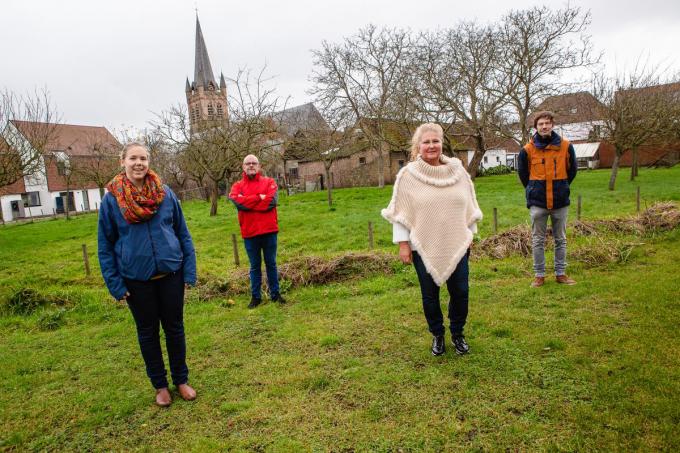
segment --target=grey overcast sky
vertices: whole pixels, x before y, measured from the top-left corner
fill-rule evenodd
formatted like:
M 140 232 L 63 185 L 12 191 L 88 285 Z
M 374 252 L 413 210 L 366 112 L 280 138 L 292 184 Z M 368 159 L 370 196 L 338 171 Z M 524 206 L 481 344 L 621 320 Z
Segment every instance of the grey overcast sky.
M 196 5 L 214 71 L 233 77 L 239 67 L 261 68 L 266 62 L 269 75 L 276 76 L 275 83 L 279 96 L 292 96 L 289 106 L 311 101 L 305 92 L 310 86 L 308 78 L 312 70 L 311 49 L 319 48 L 322 40 L 338 41 L 368 24 L 409 28 L 415 31 L 448 27 L 463 19 L 496 20 L 509 10 L 547 4 L 558 8 L 566 3 L 523 0 L 418 1 L 398 0 L 250 0 L 246 1 L 202 0 L 60 0 L 3 0 L 0 5 L 0 88 L 22 93 L 37 87 L 47 87 L 65 122 L 76 124 L 101 125 L 117 130 L 129 127 L 144 128 L 153 115 L 184 99 L 185 78 L 193 76 Z M 631 67 L 640 56 L 676 71 L 680 70 L 680 0 L 604 0 L 596 2 L 573 0 L 570 4 L 592 10 L 592 23 L 589 30 L 597 50 L 605 52 L 604 71 Z

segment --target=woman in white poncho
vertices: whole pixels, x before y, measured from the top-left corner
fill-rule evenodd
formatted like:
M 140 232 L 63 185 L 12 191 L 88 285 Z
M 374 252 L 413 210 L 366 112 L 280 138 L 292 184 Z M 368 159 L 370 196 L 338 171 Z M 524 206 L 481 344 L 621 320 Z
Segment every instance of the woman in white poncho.
M 476 223 L 483 218 L 476 199 L 473 182 L 459 159 L 446 157 L 442 153 L 443 130 L 438 124 L 427 123 L 419 126 L 412 137 L 411 162 L 398 173 L 394 186 L 392 198 L 387 208 L 382 210 L 382 216 L 393 224 L 393 242 L 399 244 L 399 257 L 404 264 L 413 263 L 420 283 L 423 307 L 429 330 L 433 334 L 432 355 L 442 355 L 445 351 L 445 330 L 439 297 L 440 287 L 446 283 L 450 296 L 448 314 L 454 348 L 459 355 L 469 353 L 469 347 L 463 334 L 468 312 L 468 266 L 469 250 L 476 228 Z

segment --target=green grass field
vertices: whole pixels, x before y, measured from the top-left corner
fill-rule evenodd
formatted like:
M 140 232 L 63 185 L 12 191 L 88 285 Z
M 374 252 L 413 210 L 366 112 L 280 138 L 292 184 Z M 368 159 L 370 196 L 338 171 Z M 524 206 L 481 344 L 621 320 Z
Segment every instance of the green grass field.
M 573 287 L 559 287 L 550 279 L 543 289 L 530 289 L 531 258 L 477 259 L 471 263 L 470 313 L 465 331 L 473 353 L 461 358 L 451 352 L 435 359 L 429 352 L 430 340 L 421 307 L 414 269 L 396 264 L 392 275 L 362 275 L 350 281 L 292 289 L 286 295 L 290 303 L 283 307 L 270 304 L 248 311 L 246 295 L 204 300 L 198 288 L 189 291 L 185 311 L 190 379 L 200 395 L 194 403 L 176 399 L 169 409 L 156 408 L 144 369 L 131 316 L 126 307 L 115 304 L 104 288 L 96 260 L 96 213 L 73 218 L 0 226 L 0 383 L 0 450 L 15 451 L 402 451 L 678 451 L 680 447 L 680 287 L 679 282 L 680 230 L 644 236 L 607 236 L 602 239 L 635 245 L 625 262 L 593 266 L 572 260 L 568 273 L 580 283 Z M 328 257 L 347 251 L 367 251 L 367 222 L 375 224 L 375 249 L 397 254 L 391 242 L 391 227 L 378 214 L 392 196 L 391 187 L 336 190 L 333 211 L 325 203 L 325 192 L 282 197 L 280 209 L 279 263 L 305 255 Z M 622 172 L 615 193 L 607 190 L 608 171 L 581 172 L 572 186 L 571 220 L 576 218 L 576 196 L 583 195 L 583 219 L 612 218 L 635 214 L 635 188 L 641 186 L 642 208 L 660 200 L 680 200 L 680 167 L 642 171 L 635 184 Z M 185 202 L 185 214 L 197 248 L 200 281 L 222 280 L 235 270 L 230 234 L 238 232 L 235 209 L 222 200 L 218 217 L 209 218 L 206 202 Z M 529 221 L 517 175 L 478 178 L 475 188 L 485 217 L 479 233 L 482 239 L 491 234 L 492 208 L 498 209 L 500 231 Z M 8 307 L 11 296 L 29 287 L 51 302 L 29 314 L 15 314 Z M 81 244 L 89 248 L 93 275 L 84 276 Z M 570 233 L 569 250 L 593 244 Z M 241 260 L 247 257 L 239 239 Z

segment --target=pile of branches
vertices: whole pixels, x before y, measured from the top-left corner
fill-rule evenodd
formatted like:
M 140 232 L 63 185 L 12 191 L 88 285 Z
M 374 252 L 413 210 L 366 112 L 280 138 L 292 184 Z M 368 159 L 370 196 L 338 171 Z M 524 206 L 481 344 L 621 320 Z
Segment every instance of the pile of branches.
M 368 275 L 383 274 L 387 275 L 394 273 L 396 260 L 394 256 L 382 253 L 361 253 L 349 252 L 334 257 L 326 258 L 315 256 L 301 256 L 278 266 L 280 284 L 287 289 L 297 287 L 313 285 L 320 285 L 349 280 Z M 235 270 L 227 279 L 217 279 L 206 281 L 199 286 L 200 299 L 208 299 L 214 297 L 224 297 L 249 293 L 249 272 L 247 268 Z
M 680 225 L 680 210 L 674 202 L 660 202 L 653 205 L 638 215 L 626 218 L 584 221 L 576 221 L 573 225 L 574 231 L 578 234 L 586 236 L 591 236 L 601 233 L 613 233 L 643 235 L 659 232 L 672 230 Z
M 620 239 L 611 239 L 605 240 L 600 237 L 593 237 L 588 240 L 587 245 L 576 248 L 569 252 L 569 258 L 582 263 L 588 267 L 594 267 L 613 263 L 622 264 L 627 262 L 634 248 L 642 243 L 627 242 Z
M 473 247 L 472 252 L 475 257 L 479 256 L 483 256 L 496 259 L 502 259 L 517 254 L 525 257 L 531 255 L 531 233 L 528 225 L 519 225 L 501 233 L 485 238 Z M 547 241 L 552 241 L 551 234 L 547 235 L 546 247 L 549 245 Z

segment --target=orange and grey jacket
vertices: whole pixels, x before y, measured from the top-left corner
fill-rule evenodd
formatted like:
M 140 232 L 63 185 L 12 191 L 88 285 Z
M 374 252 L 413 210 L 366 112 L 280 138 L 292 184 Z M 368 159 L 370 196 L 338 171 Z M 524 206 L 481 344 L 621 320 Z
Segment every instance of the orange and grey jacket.
M 521 150 L 518 159 L 518 171 L 520 179 L 525 189 L 527 208 L 535 206 L 547 209 L 558 209 L 569 205 L 570 184 L 576 176 L 577 168 L 576 158 L 574 149 L 570 142 L 561 138 L 557 133 L 553 132 L 547 140 L 536 133 L 529 142 Z

